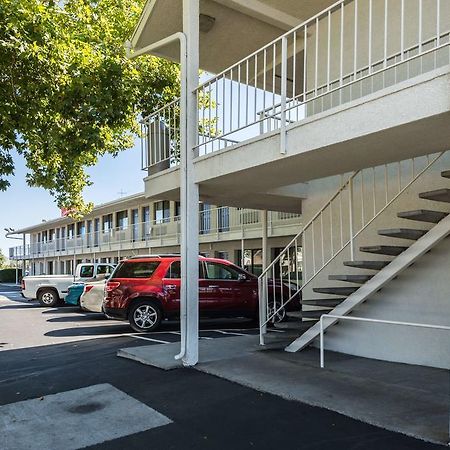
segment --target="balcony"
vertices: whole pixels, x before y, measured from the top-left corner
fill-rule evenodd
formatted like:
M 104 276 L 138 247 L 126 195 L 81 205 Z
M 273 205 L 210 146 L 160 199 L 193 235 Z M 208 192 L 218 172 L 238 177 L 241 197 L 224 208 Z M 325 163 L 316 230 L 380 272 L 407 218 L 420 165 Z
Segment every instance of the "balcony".
M 191 150 L 195 153 L 196 179 L 200 186 L 200 197 L 210 202 L 258 208 L 289 210 L 295 198 L 301 200 L 302 194 L 285 199 L 280 189 L 290 185 L 292 193 L 296 185 L 310 180 L 446 149 L 450 138 L 449 120 L 450 4 L 439 0 L 396 1 L 390 0 L 343 0 L 338 2 L 201 84 L 197 89 L 199 123 L 197 145 Z M 179 186 L 178 166 L 179 154 L 178 101 L 174 101 L 143 120 L 142 168 L 147 171 L 146 196 L 153 197 L 177 198 Z
M 77 236 L 73 238 L 56 239 L 50 242 L 41 242 L 29 244 L 26 248 L 25 259 L 40 258 L 49 258 L 97 253 L 116 252 L 126 252 L 127 256 L 140 249 L 154 248 L 179 245 L 181 233 L 179 216 L 171 219 L 133 224 L 127 228 L 117 228 L 105 231 L 100 231 Z M 256 210 L 221 207 L 208 209 L 201 212 L 199 218 L 200 228 L 200 243 L 260 238 L 262 224 L 260 211 Z M 299 215 L 295 214 L 271 212 L 269 216 L 269 236 L 289 236 L 297 233 L 301 223 Z M 23 259 L 23 247 L 14 247 L 9 249 L 10 259 L 19 260 Z

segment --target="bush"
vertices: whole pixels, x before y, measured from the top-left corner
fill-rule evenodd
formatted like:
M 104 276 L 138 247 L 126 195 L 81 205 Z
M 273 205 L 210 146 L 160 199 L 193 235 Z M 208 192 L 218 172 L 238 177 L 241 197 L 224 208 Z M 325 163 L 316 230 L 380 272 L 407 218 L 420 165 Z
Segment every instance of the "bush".
M 7 269 L 0 269 L 0 284 L 1 282 L 8 283 L 15 283 L 16 281 L 16 269 L 14 268 L 9 268 Z M 22 270 L 18 268 L 18 273 L 19 281 L 21 280 L 22 276 Z

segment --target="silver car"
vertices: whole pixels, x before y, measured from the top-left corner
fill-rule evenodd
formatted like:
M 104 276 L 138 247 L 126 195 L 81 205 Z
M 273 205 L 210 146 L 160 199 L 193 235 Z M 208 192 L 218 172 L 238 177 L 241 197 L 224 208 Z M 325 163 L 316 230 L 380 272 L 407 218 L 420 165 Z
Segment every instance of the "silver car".
M 83 310 L 91 312 L 96 312 L 101 313 L 104 294 L 104 289 L 106 281 L 104 278 L 103 280 L 92 282 L 86 283 L 84 290 L 80 298 L 80 306 Z

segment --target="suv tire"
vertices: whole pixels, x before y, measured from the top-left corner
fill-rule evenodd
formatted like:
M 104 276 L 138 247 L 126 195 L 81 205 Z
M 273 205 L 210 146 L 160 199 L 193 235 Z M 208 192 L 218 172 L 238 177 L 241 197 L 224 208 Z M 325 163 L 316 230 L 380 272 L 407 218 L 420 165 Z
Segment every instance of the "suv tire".
M 41 290 L 40 289 L 38 296 L 38 300 L 41 305 L 45 307 L 52 307 L 56 306 L 59 302 L 59 296 L 55 290 L 50 288 L 45 288 Z
M 128 316 L 128 319 L 131 327 L 138 332 L 148 332 L 156 330 L 160 325 L 162 318 L 162 313 L 160 307 L 153 301 L 147 300 L 137 302 L 131 306 Z

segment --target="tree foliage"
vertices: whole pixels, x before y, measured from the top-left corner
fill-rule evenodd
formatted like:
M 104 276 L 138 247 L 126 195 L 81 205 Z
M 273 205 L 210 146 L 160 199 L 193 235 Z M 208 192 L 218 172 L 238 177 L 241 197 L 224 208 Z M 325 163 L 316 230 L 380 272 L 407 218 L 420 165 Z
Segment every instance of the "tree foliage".
M 25 158 L 28 169 L 27 181 L 29 185 L 47 188 L 56 199 L 58 206 L 82 214 L 91 206 L 84 203 L 82 193 L 90 181 L 84 169 L 95 164 L 100 156 L 107 154 L 117 155 L 121 151 L 132 147 L 138 130 L 137 117 L 145 115 L 179 95 L 179 73 L 177 65 L 157 58 L 147 56 L 132 60 L 126 59 L 124 43 L 131 35 L 145 0 L 68 0 L 62 1 L 40 0 L 2 0 L 0 7 L 0 189 L 5 190 L 9 185 L 7 177 L 14 173 L 12 154 L 14 149 Z

